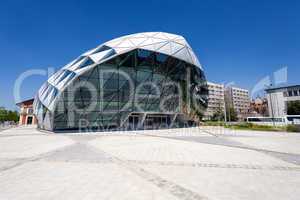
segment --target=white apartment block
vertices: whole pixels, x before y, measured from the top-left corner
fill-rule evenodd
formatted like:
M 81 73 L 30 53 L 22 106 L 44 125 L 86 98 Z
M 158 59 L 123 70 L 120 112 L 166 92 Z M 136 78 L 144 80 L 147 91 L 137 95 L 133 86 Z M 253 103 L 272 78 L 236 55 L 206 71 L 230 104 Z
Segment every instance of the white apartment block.
M 226 88 L 226 103 L 230 104 L 225 106 L 232 106 L 237 113 L 239 120 L 242 120 L 249 116 L 250 108 L 250 101 L 249 92 L 248 90 L 236 87 L 230 87 Z
M 282 117 L 289 114 L 288 112 L 287 114 L 287 103 L 291 101 L 300 101 L 300 85 L 296 85 L 292 86 L 282 87 L 272 88 L 266 89 L 267 95 L 268 104 L 269 114 L 272 117 Z
M 203 118 L 209 120 L 215 113 L 221 110 L 223 113 L 224 111 L 225 106 L 224 93 L 224 86 L 221 84 L 214 83 L 210 82 L 207 82 L 208 88 L 208 106 Z

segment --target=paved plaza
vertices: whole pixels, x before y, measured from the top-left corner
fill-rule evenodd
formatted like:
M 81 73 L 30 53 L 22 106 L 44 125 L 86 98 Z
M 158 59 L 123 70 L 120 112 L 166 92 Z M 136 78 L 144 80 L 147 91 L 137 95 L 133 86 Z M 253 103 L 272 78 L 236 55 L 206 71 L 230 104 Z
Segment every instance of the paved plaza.
M 253 200 L 257 199 L 270 200 L 298 200 L 300 195 L 300 133 L 278 133 L 268 132 L 234 131 L 216 127 L 212 127 L 124 132 L 78 133 L 56 134 L 38 131 L 35 127 L 19 127 L 0 131 L 0 200 L 35 200 L 60 199 L 81 200 L 86 199 L 133 200 L 174 199 L 193 200 L 212 199 L 225 200 Z

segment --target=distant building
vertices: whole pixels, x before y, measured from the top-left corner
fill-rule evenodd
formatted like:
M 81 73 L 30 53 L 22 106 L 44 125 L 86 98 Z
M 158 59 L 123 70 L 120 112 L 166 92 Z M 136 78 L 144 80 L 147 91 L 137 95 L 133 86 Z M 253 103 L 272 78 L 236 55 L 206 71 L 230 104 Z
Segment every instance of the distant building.
M 224 112 L 225 107 L 224 92 L 224 85 L 210 82 L 207 82 L 208 88 L 208 106 L 206 111 L 204 115 L 204 119 L 209 120 L 212 118 L 215 113 L 220 112 Z
M 249 116 L 250 110 L 250 101 L 249 92 L 248 90 L 236 87 L 227 87 L 225 90 L 226 107 L 231 107 L 236 111 L 238 119 L 240 120 L 244 120 L 245 118 Z
M 259 97 L 251 101 L 250 106 L 250 113 L 252 117 L 256 117 L 255 116 L 259 117 L 268 116 L 268 103 L 266 98 L 261 98 Z
M 289 114 L 287 111 L 287 106 L 288 102 L 296 101 L 300 101 L 300 85 L 294 85 L 292 86 L 281 87 L 273 88 L 269 88 L 265 90 L 267 93 L 268 106 L 269 114 L 272 117 L 282 117 Z
M 27 125 L 36 124 L 37 122 L 37 121 L 33 113 L 33 103 L 34 99 L 28 99 L 30 100 L 26 100 L 16 104 L 20 107 L 20 114 L 19 121 L 19 125 Z

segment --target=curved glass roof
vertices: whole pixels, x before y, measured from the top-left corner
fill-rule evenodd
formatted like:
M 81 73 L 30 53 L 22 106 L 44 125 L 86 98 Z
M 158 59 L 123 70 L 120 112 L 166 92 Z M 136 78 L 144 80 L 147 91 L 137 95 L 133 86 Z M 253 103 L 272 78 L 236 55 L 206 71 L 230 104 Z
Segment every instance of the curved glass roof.
M 52 110 L 53 102 L 58 94 L 77 76 L 99 64 L 100 64 L 118 55 L 137 49 L 142 49 L 156 52 L 171 56 L 196 66 L 202 69 L 202 68 L 195 54 L 187 42 L 182 36 L 163 32 L 145 32 L 143 33 L 139 33 L 128 35 L 114 39 L 102 44 L 97 47 L 86 52 L 70 63 L 65 66 L 48 79 L 47 83 L 40 89 L 37 95 L 40 101 L 50 110 Z

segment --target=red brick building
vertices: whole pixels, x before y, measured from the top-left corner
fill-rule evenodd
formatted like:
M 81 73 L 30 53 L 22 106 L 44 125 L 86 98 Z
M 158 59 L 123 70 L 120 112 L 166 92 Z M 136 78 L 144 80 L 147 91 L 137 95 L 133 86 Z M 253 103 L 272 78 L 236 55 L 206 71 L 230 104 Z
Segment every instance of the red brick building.
M 33 103 L 34 99 L 29 99 L 16 104 L 16 105 L 20 107 L 20 114 L 19 121 L 19 125 L 26 125 L 37 124 L 37 120 L 33 113 Z
M 268 115 L 268 103 L 266 98 L 258 98 L 260 97 L 256 98 L 256 99 L 251 101 L 250 106 L 250 111 L 252 115 L 253 116 L 263 117 L 261 116 L 267 117 Z

